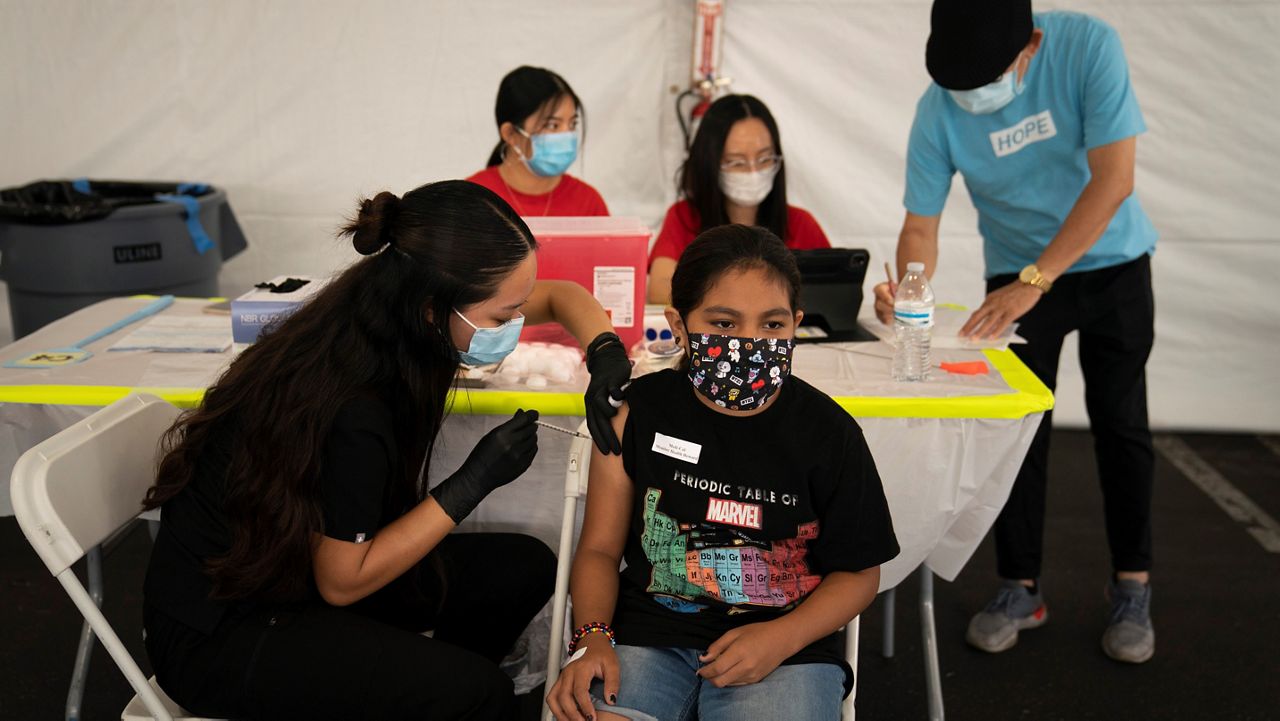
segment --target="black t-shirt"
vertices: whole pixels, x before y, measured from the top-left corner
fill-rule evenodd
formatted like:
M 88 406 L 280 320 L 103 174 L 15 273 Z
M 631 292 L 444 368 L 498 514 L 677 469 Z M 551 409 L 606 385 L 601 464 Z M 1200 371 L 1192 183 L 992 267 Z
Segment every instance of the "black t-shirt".
M 801 602 L 829 572 L 865 570 L 893 559 L 899 551 L 881 482 L 859 426 L 836 402 L 796 377 L 789 378 L 769 407 L 753 417 L 731 417 L 708 408 L 696 398 L 690 380 L 680 371 L 666 370 L 636 379 L 628 393 L 629 413 L 623 437 L 623 464 L 633 484 L 633 507 L 614 623 L 619 644 L 704 649 L 731 628 L 778 618 Z M 840 636 L 834 633 L 809 645 L 783 664 L 827 662 L 845 666 Z
M 256 603 L 255 598 L 229 602 L 210 599 L 213 584 L 205 572 L 207 560 L 225 555 L 231 547 L 231 533 L 224 503 L 227 490 L 227 477 L 237 431 L 235 422 L 226 422 L 213 433 L 199 461 L 198 473 L 187 487 L 163 505 L 161 528 L 154 545 L 144 587 L 145 604 L 194 630 L 209 636 L 228 613 L 244 613 Z M 346 402 L 338 412 L 324 446 L 319 487 L 325 535 L 342 541 L 365 542 L 406 509 L 402 495 L 403 464 L 397 445 L 391 408 L 385 402 L 370 396 L 358 396 Z

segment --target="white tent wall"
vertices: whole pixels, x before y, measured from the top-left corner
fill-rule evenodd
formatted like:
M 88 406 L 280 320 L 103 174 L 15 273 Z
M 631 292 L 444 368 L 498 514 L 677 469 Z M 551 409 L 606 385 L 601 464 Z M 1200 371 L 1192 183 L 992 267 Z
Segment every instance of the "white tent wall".
M 492 112 L 501 76 L 521 63 L 551 67 L 564 74 L 586 104 L 587 136 L 584 157 L 571 171 L 598 187 L 615 212 L 658 218 L 673 192 L 669 181 L 682 153 L 668 87 L 686 83 L 693 10 L 655 0 L 557 1 L 554 13 L 544 4 L 513 2 L 342 2 L 229 0 L 224 2 L 143 1 L 103 3 L 63 0 L 0 0 L 0 64 L 11 70 L 0 75 L 0 140 L 4 148 L 0 187 L 59 177 L 197 180 L 224 186 L 250 241 L 249 250 L 223 268 L 220 286 L 230 294 L 277 274 L 325 274 L 356 258 L 348 243 L 335 240 L 335 230 L 355 211 L 357 199 L 388 188 L 400 194 L 430 180 L 464 177 L 482 168 L 498 137 Z M 3 341 L 11 338 L 7 306 L 3 308 Z
M 549 66 L 567 77 L 587 105 L 588 129 L 584 162 L 572 170 L 599 188 L 615 214 L 637 215 L 656 226 L 674 194 L 672 179 L 682 154 L 670 87 L 688 84 L 693 0 L 383 2 L 91 2 L 0 0 L 0 105 L 1 187 L 55 177 L 144 178 L 208 181 L 226 188 L 252 245 L 221 274 L 228 294 L 279 273 L 326 273 L 355 257 L 332 234 L 359 196 L 386 189 L 402 192 L 432 179 L 465 176 L 480 167 L 496 139 L 491 107 L 499 78 L 518 63 Z M 1110 0 L 1036 3 L 1037 9 L 1070 8 L 1100 16 L 1120 30 L 1149 130 L 1139 141 L 1137 192 L 1161 234 L 1154 260 L 1158 338 L 1148 371 L 1152 424 L 1161 428 L 1280 430 L 1280 385 L 1271 369 L 1280 353 L 1279 212 L 1273 199 L 1280 163 L 1275 76 L 1280 69 L 1280 1 Z M 793 201 L 813 211 L 835 244 L 870 248 L 874 267 L 891 258 L 902 216 L 904 146 L 915 103 L 928 82 L 922 61 L 929 20 L 929 0 L 726 0 L 724 68 L 736 91 L 757 94 L 771 106 L 781 125 Z M 958 179 L 944 217 L 937 288 L 941 299 L 977 306 L 982 296 L 980 246 L 972 205 Z M 1058 425 L 1086 423 L 1074 343 L 1069 339 L 1060 373 Z M 0 341 L 10 338 L 7 309 L 0 299 Z

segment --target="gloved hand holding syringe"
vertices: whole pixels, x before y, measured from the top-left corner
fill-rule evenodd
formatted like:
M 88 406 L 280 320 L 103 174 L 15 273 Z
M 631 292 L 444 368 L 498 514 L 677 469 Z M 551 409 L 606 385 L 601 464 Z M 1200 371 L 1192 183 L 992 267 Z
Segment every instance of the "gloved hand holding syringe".
M 591 436 L 580 432 L 538 420 L 536 425 L 580 438 L 591 440 Z M 609 404 L 614 408 L 620 408 L 623 402 L 621 398 L 615 398 L 612 394 L 608 398 Z M 621 386 L 620 391 L 624 393 L 631 382 L 627 382 Z

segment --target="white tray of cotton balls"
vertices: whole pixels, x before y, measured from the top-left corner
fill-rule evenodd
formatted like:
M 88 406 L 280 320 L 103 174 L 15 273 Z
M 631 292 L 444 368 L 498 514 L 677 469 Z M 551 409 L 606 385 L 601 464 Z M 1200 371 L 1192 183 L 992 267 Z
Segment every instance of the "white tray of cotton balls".
M 578 348 L 541 342 L 523 343 L 517 345 L 516 349 L 499 364 L 468 369 L 464 377 L 473 381 L 483 381 L 485 386 L 495 388 L 540 390 L 574 384 L 583 361 L 583 354 Z

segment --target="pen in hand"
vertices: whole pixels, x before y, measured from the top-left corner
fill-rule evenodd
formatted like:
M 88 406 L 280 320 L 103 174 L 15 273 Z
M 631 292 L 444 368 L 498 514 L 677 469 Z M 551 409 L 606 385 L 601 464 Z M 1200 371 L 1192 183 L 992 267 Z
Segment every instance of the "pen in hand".
M 886 325 L 893 325 L 893 307 L 898 285 L 894 280 L 890 264 L 887 260 L 884 264 L 886 283 L 876 285 L 874 292 L 875 312 L 880 322 Z
M 896 296 L 897 287 L 897 283 L 894 279 L 890 264 L 887 260 L 884 264 L 884 266 L 890 294 Z

